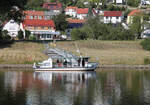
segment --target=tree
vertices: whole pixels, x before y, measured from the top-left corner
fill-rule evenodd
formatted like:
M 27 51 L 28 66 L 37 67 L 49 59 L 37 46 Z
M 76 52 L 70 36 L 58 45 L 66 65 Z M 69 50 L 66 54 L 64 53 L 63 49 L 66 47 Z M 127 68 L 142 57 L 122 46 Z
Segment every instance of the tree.
M 10 40 L 12 38 L 8 35 L 8 31 L 6 30 L 2 31 L 1 30 L 0 39 L 3 40 Z
M 137 7 L 139 4 L 141 0 L 127 0 L 126 3 L 127 1 L 127 5 L 134 7 Z
M 133 33 L 135 36 L 135 38 L 140 38 L 142 30 L 141 16 L 134 16 L 133 21 L 132 25 L 131 23 L 131 28 L 130 28 Z
M 55 23 L 56 30 L 63 31 L 65 31 L 66 30 L 68 26 L 68 22 L 66 20 L 67 16 L 64 14 L 60 14 L 56 16 L 55 15 L 53 19 Z
M 45 10 L 42 6 L 44 2 L 44 0 L 28 0 L 27 4 L 25 5 L 25 9 L 34 10 Z
M 1 0 L 0 7 L 0 19 L 3 20 L 7 18 L 8 14 L 12 8 L 12 6 L 16 6 L 22 9 L 24 9 L 24 6 L 27 2 L 27 0 Z

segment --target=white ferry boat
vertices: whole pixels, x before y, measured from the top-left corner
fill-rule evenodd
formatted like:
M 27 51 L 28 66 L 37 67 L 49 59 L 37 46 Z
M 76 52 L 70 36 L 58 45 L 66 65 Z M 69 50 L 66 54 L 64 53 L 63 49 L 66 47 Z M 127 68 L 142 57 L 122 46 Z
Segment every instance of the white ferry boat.
M 44 61 L 40 63 L 34 63 L 33 67 L 35 71 L 90 71 L 94 70 L 98 67 L 98 63 L 94 62 L 88 62 L 89 58 L 90 57 L 82 57 L 80 54 L 80 57 L 77 56 L 63 50 L 57 49 L 56 48 L 54 49 L 50 48 L 52 49 L 48 49 L 48 51 L 46 52 L 49 57 L 50 55 L 49 59 Z
M 62 59 L 64 60 L 60 59 L 57 59 L 57 60 L 50 58 L 49 59 L 44 61 L 40 63 L 34 63 L 33 67 L 35 71 L 91 71 L 95 70 L 98 66 L 98 63 L 94 62 L 88 62 L 88 57 L 86 57 L 82 58 L 84 57 L 77 59 L 79 60 L 71 59 L 69 60 L 71 61 L 67 61 L 67 59 Z

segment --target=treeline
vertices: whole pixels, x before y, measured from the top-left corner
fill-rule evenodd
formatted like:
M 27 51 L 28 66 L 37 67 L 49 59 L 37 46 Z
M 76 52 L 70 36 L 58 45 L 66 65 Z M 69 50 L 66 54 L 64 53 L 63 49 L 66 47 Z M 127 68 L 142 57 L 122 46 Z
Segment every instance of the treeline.
M 89 19 L 88 19 L 82 28 L 76 28 L 71 31 L 71 36 L 73 40 L 85 40 L 89 39 L 100 40 L 131 40 L 135 39 L 135 33 L 134 35 L 133 31 L 124 29 L 119 23 L 117 26 L 115 26 L 111 24 L 105 24 L 101 22 L 100 22 L 98 18 L 91 18 Z

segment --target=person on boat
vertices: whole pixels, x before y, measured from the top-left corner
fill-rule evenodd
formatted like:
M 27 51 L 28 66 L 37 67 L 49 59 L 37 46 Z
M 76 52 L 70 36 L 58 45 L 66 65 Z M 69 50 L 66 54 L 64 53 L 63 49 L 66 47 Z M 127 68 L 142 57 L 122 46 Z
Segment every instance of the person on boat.
M 68 60 L 64 59 L 63 66 L 66 67 L 67 67 L 67 61 Z
M 82 67 L 85 67 L 85 59 L 82 59 Z

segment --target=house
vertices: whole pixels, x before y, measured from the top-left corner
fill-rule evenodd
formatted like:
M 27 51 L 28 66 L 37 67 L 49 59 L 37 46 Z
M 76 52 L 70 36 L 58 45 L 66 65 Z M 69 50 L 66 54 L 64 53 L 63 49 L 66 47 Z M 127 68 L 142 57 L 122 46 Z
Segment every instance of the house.
M 49 11 L 44 11 L 44 19 L 47 20 L 52 20 L 54 16 L 58 15 L 58 13 Z
M 69 37 L 71 40 L 71 30 L 74 28 L 79 28 L 83 26 L 85 22 L 85 20 L 83 19 L 73 19 L 69 18 L 67 19 L 68 23 L 68 30 L 67 28 L 66 32 L 69 40 Z
M 125 4 L 125 0 L 116 0 L 116 4 L 119 5 Z
M 14 21 L 15 20 L 11 20 L 7 22 L 4 26 L 2 30 L 5 31 L 3 30 L 7 30 L 8 31 L 8 35 L 10 35 L 12 39 L 17 37 L 19 31 L 22 30 L 25 38 L 25 29 L 24 31 L 23 26 L 21 22 L 20 24 Z
M 68 24 L 68 28 L 72 29 L 73 28 L 78 28 L 82 27 L 85 22 L 85 20 L 81 19 L 73 19 L 69 18 L 67 19 L 69 26 Z
M 42 19 L 46 20 L 50 20 L 55 16 L 59 14 L 54 12 L 48 11 L 24 11 L 24 19 L 35 19 L 44 20 Z
M 81 8 L 69 6 L 70 7 L 66 7 L 65 12 L 65 14 L 71 16 L 75 18 L 81 19 L 85 19 L 88 15 L 89 9 L 87 8 Z
M 24 19 L 40 19 L 40 20 L 44 19 L 44 12 L 42 11 L 24 11 L 23 10 L 24 16 L 25 14 Z
M 77 16 L 77 10 L 78 8 L 77 7 L 69 6 L 67 8 L 66 6 L 65 13 L 65 14 L 70 16 L 75 17 Z
M 150 0 L 141 0 L 141 5 L 150 5 Z
M 126 0 L 107 0 L 107 3 L 115 3 L 116 5 L 120 5 L 125 4 Z
M 60 3 L 44 3 L 43 6 L 43 8 L 45 8 L 52 12 L 59 13 L 63 12 L 62 11 L 62 4 Z
M 122 17 L 122 12 L 120 11 L 104 11 L 104 16 L 103 20 L 104 18 L 104 23 L 110 23 L 114 24 L 121 23 L 122 19 L 123 15 Z
M 55 39 L 53 38 L 60 34 L 60 33 L 55 31 L 55 25 L 53 20 L 38 20 L 30 19 L 26 19 L 23 21 L 23 25 L 25 29 L 30 31 L 31 33 L 32 34 L 36 36 L 36 39 L 41 40 L 50 40 Z
M 139 15 L 140 15 L 141 11 L 136 9 L 132 11 L 128 14 L 127 19 L 127 24 L 132 24 L 133 18 L 134 16 Z
M 77 11 L 77 18 L 80 19 L 86 19 L 86 18 L 88 15 L 89 9 L 87 8 L 78 8 Z

